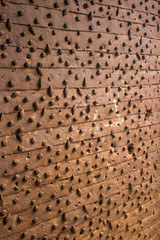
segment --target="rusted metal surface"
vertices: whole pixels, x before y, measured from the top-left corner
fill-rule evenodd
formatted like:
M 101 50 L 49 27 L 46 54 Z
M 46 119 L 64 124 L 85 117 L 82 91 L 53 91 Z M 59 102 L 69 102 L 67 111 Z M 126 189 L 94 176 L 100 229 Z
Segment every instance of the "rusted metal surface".
M 149 0 L 136 1 L 132 0 L 98 0 L 10 0 L 6 1 L 0 0 L 0 7 L 0 240 L 38 239 L 45 240 L 108 239 L 112 240 L 129 239 L 147 239 L 160 240 L 159 166 L 160 154 L 160 94 L 159 90 L 160 76 L 160 8 L 159 1 Z

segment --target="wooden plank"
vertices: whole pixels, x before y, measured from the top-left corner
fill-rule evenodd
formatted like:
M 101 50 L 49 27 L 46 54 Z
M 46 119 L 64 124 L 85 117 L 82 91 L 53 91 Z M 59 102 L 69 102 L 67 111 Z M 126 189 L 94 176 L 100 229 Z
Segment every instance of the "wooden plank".
M 103 15 L 103 11 L 106 9 L 105 4 L 108 8 L 109 5 L 111 9 L 113 7 L 118 7 L 123 10 L 128 9 L 130 9 L 134 11 L 134 13 L 141 12 L 147 13 L 149 9 L 150 11 L 150 13 L 158 15 L 157 9 L 158 7 L 158 3 L 154 1 L 155 2 L 148 2 L 150 1 L 144 2 L 142 2 L 142 6 L 140 3 L 136 5 L 134 1 L 132 1 L 123 3 L 123 4 L 117 1 L 112 2 L 114 1 L 107 0 L 102 2 L 103 1 L 96 1 L 96 5 L 92 4 L 90 4 L 90 1 L 83 1 L 85 0 L 78 1 L 76 2 L 72 0 L 69 5 L 65 5 L 62 1 L 58 1 L 55 3 L 58 3 L 55 8 L 53 1 L 49 0 L 34 0 L 34 2 L 30 2 L 27 0 L 17 0 L 16 3 L 17 4 L 27 4 L 33 6 L 37 6 L 49 8 L 56 10 L 62 10 L 66 8 L 70 11 L 74 11 L 78 12 L 87 13 L 92 9 L 102 13 Z M 101 6 L 101 4 L 104 9 L 102 12 L 101 9 L 99 9 Z M 7 2 L 15 3 L 11 0 L 10 0 Z M 87 2 L 88 7 L 85 7 L 84 4 L 86 4 Z M 134 3 L 135 5 L 134 7 L 132 6 Z M 58 9 L 57 7 L 58 5 Z
M 12 179 L 12 177 L 8 178 L 5 177 L 5 174 L 3 178 L 3 185 L 5 185 L 6 186 L 4 190 L 3 191 L 3 195 L 14 194 L 12 193 L 23 191 L 25 186 L 25 190 L 33 185 L 35 187 L 33 183 L 32 185 L 32 181 L 36 186 L 36 180 L 38 180 L 37 176 L 33 177 L 35 178 L 29 177 L 29 173 L 27 172 L 26 174 L 24 172 L 24 175 L 28 175 L 27 176 L 27 181 L 26 181 L 19 183 L 18 187 L 16 187 L 16 178 L 14 182 Z M 57 179 L 62 178 L 63 180 L 63 175 L 57 173 L 56 175 L 56 172 L 52 172 L 53 176 L 53 178 L 48 176 L 47 178 L 43 177 L 44 178 L 40 178 L 41 184 L 45 184 L 54 181 L 56 182 Z M 143 144 L 142 143 L 138 143 L 138 144 L 133 141 L 134 143 L 133 142 L 135 148 L 134 152 L 138 152 L 136 154 L 137 156 L 139 151 L 139 155 L 142 155 L 143 152 L 141 148 L 142 148 Z M 153 140 L 155 141 L 152 143 L 152 141 L 145 142 L 149 144 L 150 145 L 146 147 L 149 149 L 151 144 L 153 144 L 152 148 L 151 146 L 152 151 L 155 151 L 158 143 L 158 147 L 159 145 L 159 138 L 158 141 Z M 101 147 L 102 149 L 104 144 L 108 141 L 102 141 L 103 145 L 101 145 Z M 113 151 L 112 149 L 106 148 L 106 151 L 107 149 L 109 154 L 111 150 Z M 17 161 L 17 169 L 19 164 L 19 162 L 17 159 L 13 159 Z M 67 182 L 70 181 L 70 177 L 66 178 Z M 72 172 L 70 172 L 69 174 L 71 178 L 72 176 Z M 117 145 L 122 147 L 123 145 L 124 147 L 124 142 L 122 146 L 122 144 Z M 57 165 L 54 167 L 59 169 L 60 166 L 56 167 Z M 34 170 L 30 172 L 30 176 L 31 174 L 32 176 L 31 172 L 34 172 Z M 29 166 L 30 169 L 30 163 L 28 160 Z M 144 146 L 146 145 L 144 141 Z M 123 148 L 122 149 L 120 152 L 122 152 Z M 41 154 L 40 150 L 39 153 L 40 154 Z M 65 179 L 64 177 L 64 181 L 65 183 Z M 126 159 L 126 157 L 123 158 Z M 60 150 L 62 151 L 61 148 Z M 23 180 L 23 175 L 22 177 Z M 58 174 L 58 178 L 57 175 Z M 122 137 L 122 134 L 121 135 Z M 138 151 L 135 151 L 136 150 Z M 43 159 L 42 160 L 43 162 Z M 50 173 L 49 174 L 50 176 Z
M 49 28 L 47 27 L 51 24 L 51 28 L 60 29 L 64 29 L 65 24 L 67 29 L 68 30 L 72 30 L 76 31 L 77 29 L 80 31 L 89 31 L 90 27 L 90 25 L 94 26 L 93 32 L 105 32 L 106 26 L 106 21 L 104 18 L 100 18 L 99 21 L 100 24 L 97 24 L 97 18 L 93 18 L 91 22 L 91 24 L 89 20 L 87 25 L 87 16 L 83 15 L 79 15 L 78 17 L 78 21 L 76 21 L 76 17 L 74 13 L 66 14 L 68 15 L 64 16 L 63 15 L 61 11 L 55 11 L 54 14 L 54 18 L 58 19 L 55 21 L 47 19 L 48 9 L 43 8 L 39 8 L 37 12 L 35 8 L 36 7 L 31 7 L 27 5 L 25 5 L 25 11 L 29 11 L 31 15 L 25 15 L 19 18 L 18 19 L 16 14 L 15 16 L 14 7 L 16 10 L 17 6 L 15 5 L 8 4 L 6 8 L 5 9 L 5 13 L 12 13 L 11 18 L 13 22 L 13 30 L 14 28 L 14 24 L 22 24 L 27 25 L 31 24 L 35 24 L 29 20 L 32 19 L 39 18 L 39 13 L 41 16 L 41 21 L 38 25 L 34 26 L 34 34 L 32 35 L 36 34 L 36 28 L 41 27 Z M 116 33 L 117 27 L 118 25 L 119 29 L 119 34 L 126 34 L 126 36 L 129 30 L 130 30 L 133 35 L 138 36 L 145 36 L 157 39 L 159 38 L 159 35 L 157 31 L 157 27 L 148 25 L 147 28 L 145 26 L 135 23 L 134 23 L 130 26 L 129 27 L 127 21 L 122 23 L 115 19 L 107 22 L 107 29 L 108 27 L 110 33 Z M 21 6 L 22 10 L 23 12 L 23 6 L 22 8 Z M 73 23 L 73 19 L 75 19 L 74 21 Z
M 142 219 L 141 223 L 142 224 L 138 223 L 134 225 L 130 226 L 130 230 L 127 235 L 129 236 L 127 237 L 133 237 L 131 238 L 135 239 L 133 238 L 138 239 L 134 237 L 142 237 L 146 238 L 145 235 L 146 235 L 145 232 L 146 229 L 151 227 L 151 225 L 153 225 L 158 222 L 159 216 L 159 212 L 157 211 L 156 213 L 151 215 L 146 218 Z M 124 238 L 126 234 L 126 231 L 123 231 L 119 233 L 120 234 L 115 235 L 115 239 L 117 239 L 122 236 Z M 135 233 L 136 231 L 136 235 Z
M 131 106 L 128 106 L 128 102 L 124 102 L 118 105 L 114 103 L 106 106 L 107 107 L 101 106 L 90 106 L 90 110 L 89 119 L 88 116 L 87 107 L 77 108 L 76 109 L 74 114 L 72 114 L 72 109 L 60 109 L 62 110 L 57 109 L 47 108 L 44 111 L 44 115 L 42 110 L 37 110 L 36 112 L 32 111 L 24 111 L 22 119 L 19 119 L 20 112 L 16 113 L 4 114 L 0 124 L 1 132 L 0 136 L 3 136 L 15 134 L 19 127 L 23 128 L 23 132 L 34 131 L 36 127 L 37 122 L 41 120 L 41 126 L 39 126 L 39 129 L 50 128 L 55 128 L 59 126 L 59 119 L 61 119 L 61 126 L 66 126 L 73 125 L 85 122 L 88 117 L 88 122 L 91 122 L 107 120 L 107 118 L 109 122 L 112 118 L 114 121 L 119 121 L 120 116 L 124 120 L 125 116 L 129 116 L 128 122 L 130 118 L 140 114 L 142 118 L 146 113 L 147 115 L 147 110 L 151 109 L 152 114 L 160 111 L 159 103 L 160 99 L 153 99 L 155 100 L 132 101 Z M 34 116 L 35 120 L 33 124 L 29 124 L 28 120 Z M 14 123 L 14 125 L 8 128 L 7 125 L 10 121 L 11 118 Z M 143 110 L 139 114 L 139 108 Z M 84 112 L 81 118 L 78 117 Z M 55 116 L 52 121 L 51 116 Z M 117 113 L 118 110 L 121 114 Z M 152 119 L 148 116 L 149 120 Z M 154 106 L 153 104 L 154 101 Z
M 127 234 L 126 227 L 127 225 L 130 232 L 130 226 L 135 223 L 137 223 L 136 220 L 138 220 L 134 217 L 138 214 L 138 218 L 142 218 L 150 216 L 155 211 L 153 210 L 154 208 L 156 213 L 158 210 L 158 204 L 156 200 L 155 202 L 155 206 L 153 202 L 153 208 L 150 208 L 152 200 L 151 199 L 151 203 L 150 200 L 147 204 L 143 204 L 144 210 L 141 211 L 141 213 L 137 207 L 134 211 L 129 212 L 128 216 L 127 218 L 121 217 L 119 219 L 118 224 L 119 222 L 119 226 L 116 230 L 116 226 L 117 222 L 116 220 L 112 222 L 112 228 L 110 230 L 106 223 L 106 226 L 103 226 L 103 221 L 101 225 L 103 228 L 95 230 L 95 232 L 93 232 L 93 239 L 96 239 L 99 235 L 101 232 L 104 237 L 102 239 L 108 235 L 114 236 L 115 233 L 122 231 L 123 228 Z M 111 231 L 113 229 L 114 229 L 114 235 Z M 146 207 L 149 210 L 145 212 Z M 83 238 L 86 239 L 84 240 L 89 239 L 90 235 L 88 238 Z M 112 221 L 112 219 L 110 220 Z M 107 231 L 106 229 L 107 227 Z M 154 200 L 153 201 L 154 203 Z
M 105 173 L 105 175 L 107 171 L 107 179 L 113 178 L 117 178 L 122 175 L 121 171 L 125 168 L 125 174 L 131 174 L 139 168 L 141 168 L 144 155 L 139 157 L 138 157 L 136 162 L 132 158 L 122 161 L 122 158 L 117 159 L 108 161 L 106 165 L 105 161 L 102 166 L 93 167 L 97 164 L 98 166 L 98 160 L 95 159 L 94 166 L 92 162 L 93 156 L 89 156 L 88 158 L 84 157 L 79 159 L 81 164 L 78 164 L 76 169 L 73 168 L 73 164 L 75 164 L 76 159 L 66 163 L 64 162 L 58 164 L 60 170 L 59 173 L 60 175 L 58 181 L 61 181 L 68 178 L 69 179 L 72 175 L 81 177 L 81 175 L 83 179 L 84 169 L 86 173 L 90 171 L 95 177 L 97 172 L 101 172 L 103 175 L 103 168 L 105 169 L 107 164 L 108 169 Z M 33 175 L 34 169 L 39 172 L 38 177 L 43 179 L 46 173 L 49 175 L 48 182 L 54 180 L 55 183 L 55 177 L 57 173 L 55 168 L 56 164 L 51 166 L 39 167 L 27 171 L 27 174 L 21 173 L 17 173 L 19 177 L 19 181 L 27 175 L 28 181 L 33 181 L 32 177 Z M 37 188 L 27 197 L 29 203 L 29 199 L 34 199 L 40 204 L 44 203 L 50 195 L 50 185 L 45 182 L 44 186 Z M 4 202 L 4 207 L 8 209 L 8 211 L 12 214 L 19 211 L 23 211 L 27 209 L 27 206 L 18 204 L 16 209 L 12 208 L 11 204 L 15 197 L 14 195 L 3 196 Z M 153 164 L 153 158 L 158 159 L 158 152 L 150 152 L 148 160 Z M 14 175 L 3 179 L 6 184 L 8 183 L 14 186 L 12 183 Z M 45 189 L 45 195 L 42 200 L 38 198 L 38 194 L 40 189 Z M 23 191 L 17 194 L 17 196 L 22 203 L 25 196 Z M 71 198 L 69 193 L 65 195 L 66 202 L 69 197 Z M 62 192 L 55 198 L 61 197 L 65 194 Z M 69 170 L 66 173 L 66 168 L 68 166 Z M 89 164 L 86 168 L 86 161 Z M 101 156 L 101 157 L 107 155 L 107 153 Z M 147 164 L 143 165 L 145 168 Z M 116 165 L 115 160 L 117 160 Z M 116 171 L 113 169 L 117 169 Z M 108 156 L 109 159 L 109 153 Z M 24 188 L 24 183 L 23 186 Z
M 113 104 L 118 98 L 120 102 L 121 101 L 138 100 L 148 98 L 157 98 L 160 96 L 159 89 L 159 85 L 155 85 L 151 86 L 149 85 L 141 88 L 136 86 L 128 90 L 127 88 L 122 88 L 119 93 L 115 87 L 115 89 L 101 88 L 95 90 L 94 92 L 90 89 L 85 88 L 81 89 L 81 94 L 77 93 L 77 89 L 70 89 L 66 90 L 68 95 L 64 98 L 64 89 L 53 89 L 51 85 L 49 86 L 51 87 L 45 90 L 41 90 L 33 91 L 35 90 L 21 91 L 11 91 L 7 92 L 3 90 L 0 95 L 0 101 L 5 107 L 4 109 L 2 105 L 0 105 L 0 112 L 4 113 L 15 112 L 17 105 L 21 110 L 22 108 L 26 111 L 30 110 L 34 110 L 34 106 L 33 103 L 37 103 L 38 109 L 42 109 L 50 105 L 55 107 L 53 108 L 61 108 L 65 106 L 65 103 L 67 103 L 67 107 L 73 107 L 73 105 L 79 107 L 83 107 L 88 105 L 88 104 L 92 105 Z M 42 100 L 44 95 L 45 101 Z M 86 84 L 87 86 L 87 79 Z M 149 90 L 152 89 L 152 91 Z
M 17 225 L 15 229 L 14 227 L 13 230 L 12 234 L 17 232 L 21 229 L 22 231 L 24 227 L 24 230 L 27 226 L 29 227 L 31 223 L 31 219 L 33 218 L 33 212 L 29 210 L 27 214 L 28 215 L 31 214 L 29 218 L 29 221 L 25 220 L 19 225 L 15 224 Z M 46 204 L 43 209 L 42 207 L 40 212 L 39 210 L 38 212 L 37 210 L 36 215 L 38 218 L 41 217 L 41 219 L 45 220 L 46 216 Z M 47 218 L 53 218 L 52 215 L 56 213 L 51 211 L 47 214 Z M 115 189 L 119 189 L 120 177 L 118 183 L 117 181 L 117 186 L 114 184 Z M 15 217 L 11 215 L 11 220 L 12 222 L 16 221 Z M 92 191 L 93 198 L 96 198 L 96 195 Z M 78 215 L 83 212 L 83 209 L 80 209 Z M 73 222 L 74 218 L 73 219 L 73 215 L 71 212 L 71 216 L 72 220 L 69 220 Z M 26 214 L 24 211 L 22 214 L 21 212 L 21 216 L 25 216 Z M 120 228 L 120 229 L 124 227 L 125 220 Z M 125 180 L 124 176 L 120 178 Z M 124 186 L 126 186 L 126 184 L 124 184 L 122 189 L 124 189 Z M 87 203 L 88 203 L 92 200 L 88 200 Z M 154 200 L 155 203 L 157 203 L 157 200 Z M 81 221 L 83 218 L 78 219 Z M 131 222 L 131 218 L 129 218 L 128 221 L 130 220 Z M 150 211 L 146 213 L 149 214 Z M 104 214 L 106 214 L 105 212 L 102 216 L 102 218 Z M 42 218 L 42 214 L 43 212 L 43 216 Z M 5 226 L 3 229 L 5 230 Z M 4 232 L 5 234 L 6 236 L 6 232 Z M 136 211 L 138 211 L 137 208 Z M 60 219 L 60 218 L 61 217 L 57 218 Z M 96 220 L 98 220 L 97 217 Z M 134 174 L 137 175 L 139 174 Z M 110 181 L 111 182 L 114 180 Z M 84 196 L 83 199 L 84 201 Z M 75 214 L 76 216 L 76 211 Z M 10 235 L 9 233 L 8 235 Z M 127 184 L 128 186 L 128 183 Z M 150 205 L 150 202 L 149 203 Z M 153 206 L 153 203 L 152 204 Z
M 83 82 L 85 77 L 88 88 L 104 88 L 106 87 L 111 88 L 126 87 L 130 86 L 131 87 L 150 84 L 159 84 L 160 78 L 159 71 L 138 70 L 120 70 L 102 69 L 98 72 L 93 69 L 83 69 L 83 71 L 80 69 L 72 69 L 72 75 L 69 74 L 69 69 L 59 69 L 53 68 L 55 69 L 49 68 L 47 69 L 43 68 L 43 77 L 41 77 L 41 89 L 45 89 L 51 86 L 54 88 L 64 88 L 65 84 L 70 88 L 83 88 Z M 0 78 L 1 82 L 0 83 L 1 91 L 7 91 L 9 82 L 12 80 L 14 81 L 13 87 L 10 89 L 11 91 L 15 90 L 19 91 L 24 90 L 22 91 L 31 90 L 38 90 L 40 81 L 40 78 L 35 70 L 36 69 L 29 68 L 27 69 L 6 69 L 1 69 L 0 74 Z M 46 78 L 49 81 L 45 81 Z M 28 82 L 28 78 L 30 79 Z
M 0 23 L 0 27 L 3 34 L 0 39 L 3 44 L 9 36 L 12 40 L 12 43 L 8 45 L 14 44 L 25 48 L 28 47 L 32 50 L 32 47 L 40 48 L 44 49 L 48 43 L 52 48 L 59 49 L 73 49 L 76 45 L 78 46 L 75 50 L 76 52 L 80 50 L 85 50 L 100 51 L 102 52 L 107 51 L 111 52 L 116 52 L 115 47 L 120 53 L 124 53 L 128 54 L 137 52 L 140 54 L 151 54 L 160 55 L 159 45 L 159 41 L 155 39 L 150 39 L 145 37 L 133 36 L 128 42 L 128 35 L 124 35 L 105 33 L 97 34 L 101 33 L 89 32 L 86 35 L 86 32 L 80 32 L 77 36 L 77 32 L 65 30 L 61 30 L 55 29 L 54 36 L 52 33 L 53 29 L 49 28 L 36 28 L 36 34 L 31 36 L 27 34 L 28 30 L 28 26 L 24 25 L 14 25 L 14 32 L 8 32 L 6 35 L 6 28 L 5 23 Z M 26 37 L 22 37 L 22 33 L 24 33 Z M 41 34 L 43 37 L 43 39 L 40 38 Z M 89 41 L 90 38 L 93 41 Z M 135 42 L 137 43 L 135 46 Z
M 54 64 L 53 68 L 66 68 L 66 61 L 69 65 L 67 66 L 74 69 L 80 68 L 83 62 L 85 65 L 84 69 L 93 69 L 97 68 L 108 69 L 116 69 L 119 64 L 119 69 L 131 69 L 131 66 L 133 66 L 135 70 L 141 69 L 160 70 L 160 56 L 151 56 L 147 55 L 145 58 L 145 63 L 142 57 L 138 62 L 136 54 L 130 55 L 127 61 L 127 67 L 126 64 L 126 54 L 119 54 L 119 56 L 115 56 L 114 54 L 108 55 L 108 53 L 104 53 L 104 57 L 101 57 L 100 53 L 93 53 L 93 56 L 90 56 L 90 52 L 76 52 L 73 54 L 69 54 L 69 51 L 63 50 L 61 57 L 57 57 L 57 50 L 51 50 L 51 54 L 47 55 L 41 60 L 41 64 L 43 68 L 52 68 L 52 64 Z M 31 56 L 30 60 L 27 59 L 28 55 L 28 49 L 26 48 L 17 55 L 16 59 L 17 63 L 15 68 L 23 68 L 26 62 L 30 63 L 30 68 L 37 68 L 37 64 L 42 53 L 43 55 L 44 50 L 36 50 Z M 2 60 L 0 64 L 0 68 L 5 68 L 12 67 L 12 64 L 15 59 L 16 47 L 9 48 L 4 52 L 9 56 Z M 98 63 L 100 67 L 96 67 Z M 26 57 L 24 60 L 24 54 Z M 61 58 L 62 62 L 59 62 Z M 106 61 L 108 64 L 106 67 Z M 133 64 L 134 60 L 135 61 L 134 65 Z
M 24 146 L 21 151 L 29 151 L 37 148 L 44 145 L 43 142 L 45 142 L 45 146 L 51 145 L 55 145 L 64 144 L 68 141 L 69 141 L 69 136 L 66 141 L 66 137 L 70 131 L 68 126 L 66 127 L 54 128 L 40 129 L 38 132 L 37 130 L 30 132 L 25 133 L 21 135 L 22 137 L 22 144 L 16 139 L 16 135 L 6 136 L 4 137 L 0 137 L 1 142 L 5 142 L 5 146 L 4 147 L 2 143 L 1 149 L 1 153 L 4 154 L 10 154 L 18 152 L 19 146 L 25 145 Z M 120 116 L 117 122 L 117 117 L 110 125 L 110 120 L 99 122 L 94 126 L 90 123 L 86 123 L 80 127 L 78 123 L 77 126 L 73 127 L 72 136 L 73 141 L 82 141 L 83 139 L 92 138 L 96 138 L 100 137 L 100 129 L 102 129 L 103 133 L 102 137 L 103 136 L 109 136 L 110 134 L 113 130 L 112 128 L 116 129 L 115 130 L 115 134 L 117 131 L 122 133 L 127 125 L 128 131 L 129 130 L 133 128 L 134 129 L 135 129 L 139 126 L 140 127 L 159 123 L 159 118 L 160 112 L 153 114 L 153 117 L 151 121 L 148 120 L 148 124 L 146 120 L 145 121 L 145 116 L 143 116 L 141 121 L 139 124 L 139 118 L 137 115 L 137 119 L 132 123 L 132 118 L 133 117 L 127 119 L 128 121 L 123 120 Z M 61 136 L 58 140 L 57 135 L 59 132 L 59 128 L 61 131 Z M 44 135 L 43 140 L 42 140 L 40 136 Z M 129 129 L 128 125 L 132 124 L 131 127 Z M 79 132 L 81 131 L 82 133 Z
M 122 229 L 125 229 L 127 224 L 130 225 L 137 221 L 135 217 L 137 213 L 139 215 L 139 219 L 141 217 L 149 216 L 153 211 L 154 210 L 149 209 L 149 211 L 145 213 L 144 211 L 140 213 L 137 207 L 136 209 L 130 212 L 129 213 L 128 215 L 129 217 L 125 219 L 124 216 L 120 217 L 118 220 L 114 220 L 115 216 L 115 213 L 113 216 L 109 216 L 109 218 L 108 219 L 107 212 L 103 211 L 105 212 L 101 214 L 99 214 L 99 218 L 98 217 L 94 219 L 93 220 L 92 229 L 96 228 L 97 225 L 99 221 L 99 219 L 103 219 L 105 220 L 100 221 L 98 229 L 102 225 L 104 230 L 101 229 L 101 231 L 95 229 L 95 232 L 93 236 L 93 239 L 97 239 L 98 238 L 100 233 L 105 233 L 105 237 L 109 234 L 110 234 L 110 228 L 107 223 L 107 220 L 112 222 L 112 228 L 111 230 L 114 229 L 114 234 Z M 80 233 L 81 228 L 84 228 L 86 233 L 90 231 L 89 230 L 87 227 L 89 220 L 88 220 L 86 224 L 84 220 L 83 222 L 85 223 L 81 226 L 76 226 L 76 233 L 73 235 L 71 235 L 71 239 L 72 239 Z M 147 207 L 151 205 L 151 204 L 149 201 L 147 205 L 147 203 L 142 206 L 146 207 L 145 206 Z M 158 211 L 158 207 L 156 206 L 157 204 L 155 203 L 155 211 Z M 85 233 L 84 233 L 80 239 L 86 239 L 88 238 L 84 238 L 85 234 Z M 64 235 L 63 232 L 60 237 L 62 237 L 59 239 L 63 239 Z M 117 230 L 116 227 L 117 223 L 119 224 L 119 228 Z M 64 233 L 66 234 L 70 232 L 68 231 Z M 153 201 L 153 207 L 154 205 L 154 199 Z M 89 236 L 92 237 L 92 235 Z M 133 218 L 130 217 L 132 216 Z M 113 218 L 113 223 L 112 221 Z

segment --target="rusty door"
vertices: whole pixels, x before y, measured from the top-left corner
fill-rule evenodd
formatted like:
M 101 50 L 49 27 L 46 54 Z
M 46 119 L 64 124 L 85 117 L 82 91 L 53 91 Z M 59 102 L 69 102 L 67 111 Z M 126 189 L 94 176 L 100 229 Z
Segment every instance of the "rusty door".
M 111 240 L 130 239 L 145 239 L 160 240 L 159 168 L 160 152 L 160 94 L 159 90 L 160 76 L 160 8 L 159 1 L 153 0 L 46 0 L 0 0 L 0 7 L 0 240 L 15 240 L 26 239 L 53 240 L 107 239 Z

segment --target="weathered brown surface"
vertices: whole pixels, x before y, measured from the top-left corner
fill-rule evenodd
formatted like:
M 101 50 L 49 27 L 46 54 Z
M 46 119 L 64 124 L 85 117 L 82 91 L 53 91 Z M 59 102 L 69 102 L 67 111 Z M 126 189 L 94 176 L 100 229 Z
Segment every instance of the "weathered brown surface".
M 130 0 L 56 0 L 0 0 L 0 7 L 0 240 L 38 239 L 43 240 L 88 240 L 107 239 L 111 240 L 144 239 L 160 240 L 160 234 L 160 173 L 159 169 L 160 157 L 160 94 L 159 90 L 160 76 L 160 1 L 152 0 L 144 0 L 140 1 Z

